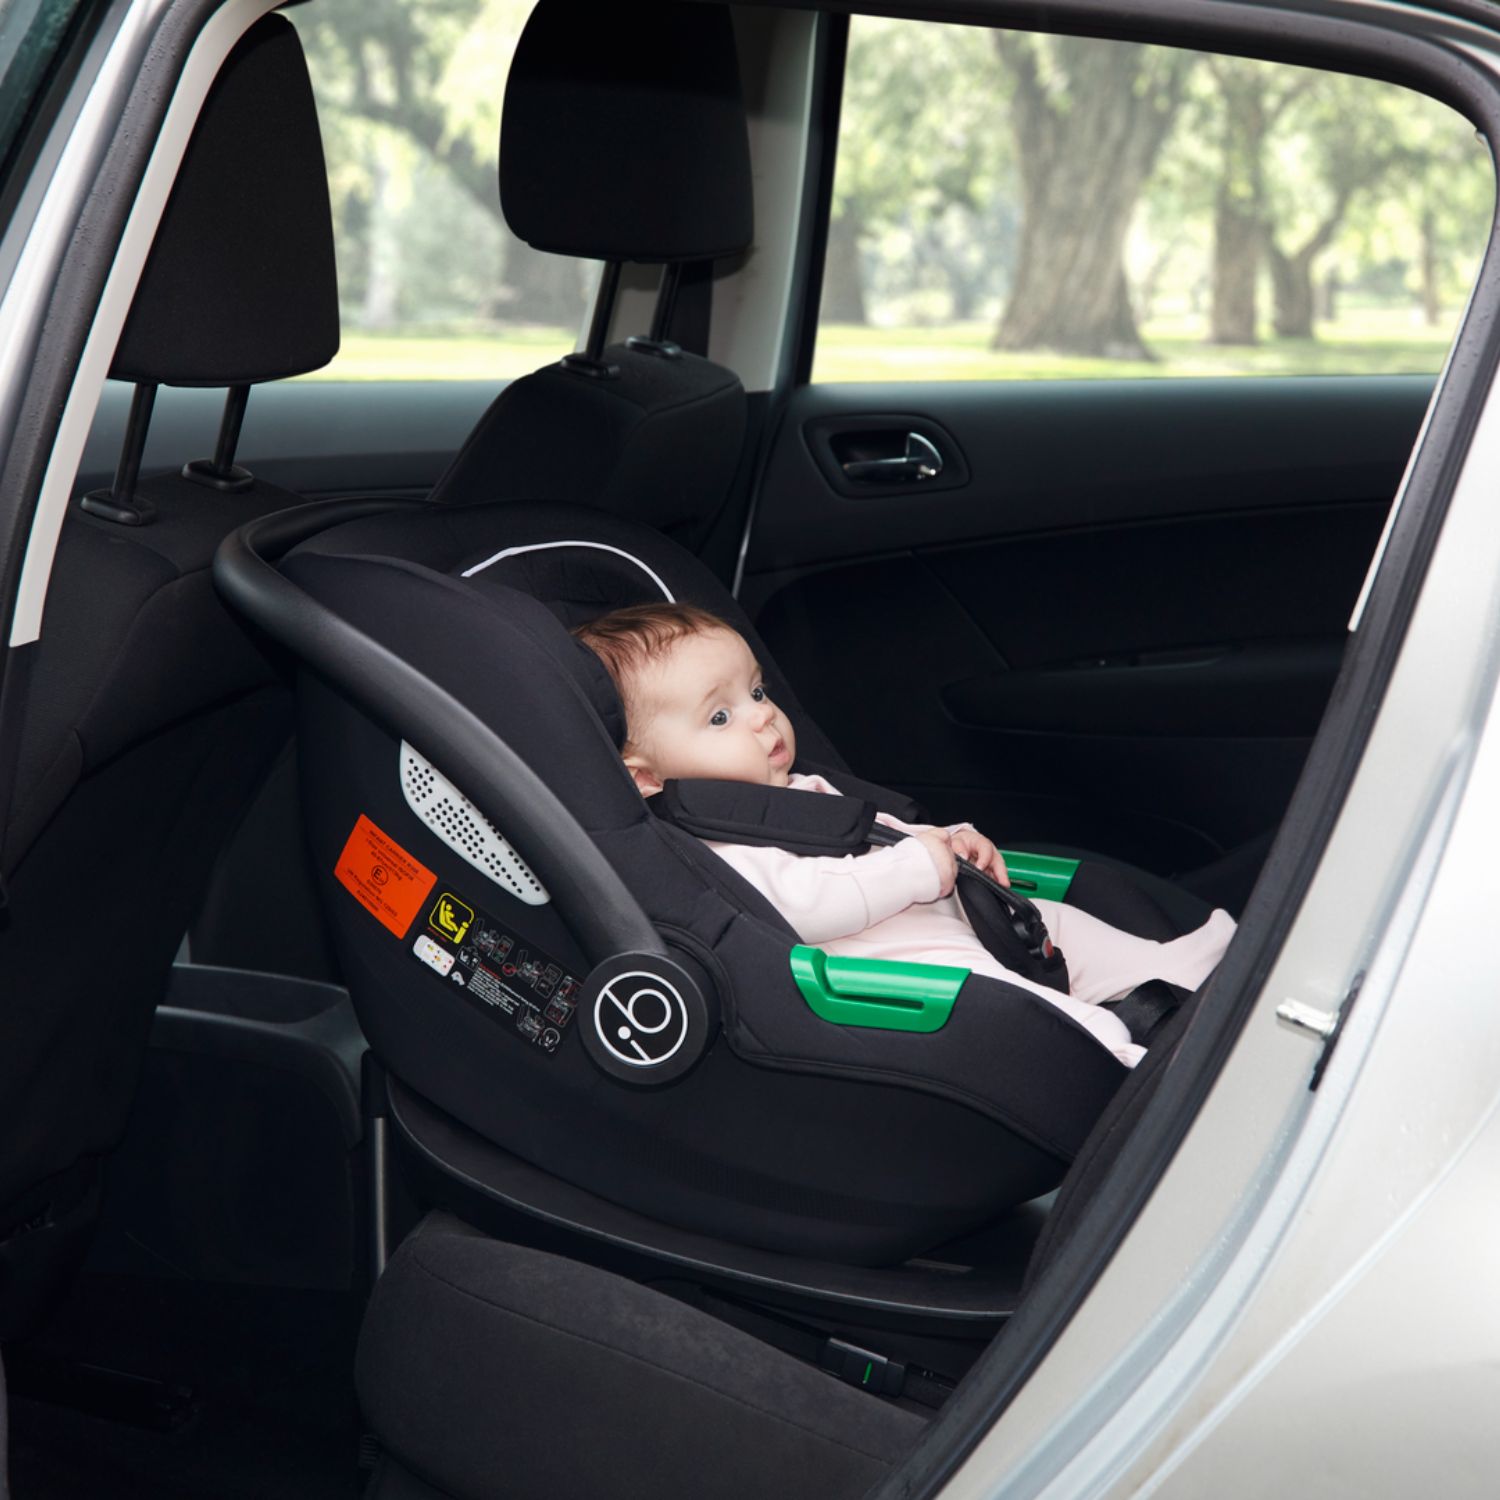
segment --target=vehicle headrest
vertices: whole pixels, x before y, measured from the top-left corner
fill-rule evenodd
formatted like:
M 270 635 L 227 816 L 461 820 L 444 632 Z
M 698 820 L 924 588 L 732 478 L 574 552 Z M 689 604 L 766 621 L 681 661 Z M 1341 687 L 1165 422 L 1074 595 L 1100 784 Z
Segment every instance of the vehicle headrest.
M 118 379 L 189 386 L 246 384 L 304 373 L 328 363 L 339 347 L 338 298 L 328 183 L 310 80 L 296 31 L 284 18 L 269 14 L 247 31 L 230 54 L 205 101 L 158 231 L 110 372 Z
M 539 250 L 609 260 L 647 262 L 704 260 L 743 251 L 753 238 L 753 218 L 748 139 L 732 25 L 727 8 L 684 0 L 539 0 L 518 43 L 505 95 L 500 142 L 501 209 L 514 234 Z

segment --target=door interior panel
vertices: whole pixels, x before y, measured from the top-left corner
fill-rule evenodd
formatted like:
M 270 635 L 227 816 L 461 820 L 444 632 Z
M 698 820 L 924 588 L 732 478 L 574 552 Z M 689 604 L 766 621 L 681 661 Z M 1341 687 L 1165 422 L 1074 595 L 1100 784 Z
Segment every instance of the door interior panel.
M 1006 845 L 1077 845 L 1173 874 L 1193 869 L 1274 827 L 1290 795 L 1340 665 L 1348 619 L 1430 394 L 1430 379 L 1186 381 L 972 387 L 805 387 L 794 396 L 771 459 L 749 548 L 743 597 L 797 690 L 860 773 L 917 795 L 941 821 L 969 817 Z M 840 434 L 903 428 L 943 437 L 967 480 L 938 491 L 882 475 L 863 490 L 829 472 Z

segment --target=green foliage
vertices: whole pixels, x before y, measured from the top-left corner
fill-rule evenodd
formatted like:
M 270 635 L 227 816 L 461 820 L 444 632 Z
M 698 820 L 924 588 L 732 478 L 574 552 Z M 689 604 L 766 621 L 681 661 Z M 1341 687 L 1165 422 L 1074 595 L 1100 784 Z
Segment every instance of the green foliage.
M 346 325 L 372 329 L 466 321 L 575 318 L 582 314 L 579 277 L 536 266 L 541 257 L 513 238 L 500 217 L 497 178 L 498 135 L 506 72 L 533 0 L 323 0 L 290 12 L 302 35 L 318 99 L 334 207 Z
M 1308 249 L 1306 275 L 1419 320 L 1452 315 L 1468 288 L 1492 215 L 1493 176 L 1488 153 L 1466 122 L 1441 106 L 1387 84 L 1237 59 L 1200 60 L 1182 75 L 1182 53 L 1153 48 L 1131 87 L 1145 102 L 1188 79 L 1171 133 L 1140 193 L 1123 261 L 1131 302 L 1153 345 L 1163 317 L 1172 319 L 1167 365 L 1176 359 L 1174 340 L 1206 331 L 1215 202 L 1225 182 L 1258 193 L 1268 243 L 1286 258 Z M 324 0 L 286 12 L 304 35 L 319 101 L 335 211 L 346 327 L 495 327 L 518 320 L 566 330 L 578 327 L 587 272 L 521 247 L 500 220 L 495 175 L 505 71 L 533 0 Z M 1016 83 L 988 29 L 857 16 L 851 27 L 826 292 L 843 283 L 842 315 L 902 326 L 993 323 L 1015 274 L 1023 217 L 1023 163 L 1011 125 Z M 1060 119 L 1081 108 L 1097 44 L 1013 34 L 1009 43 L 1032 59 L 1038 86 Z M 1258 156 L 1236 156 L 1226 138 L 1227 79 L 1266 116 Z M 1085 227 L 1101 207 L 1078 194 L 1077 214 Z M 1337 330 L 1319 306 L 1318 335 L 1337 340 Z M 1062 159 L 1047 165 L 1058 175 L 1073 169 Z

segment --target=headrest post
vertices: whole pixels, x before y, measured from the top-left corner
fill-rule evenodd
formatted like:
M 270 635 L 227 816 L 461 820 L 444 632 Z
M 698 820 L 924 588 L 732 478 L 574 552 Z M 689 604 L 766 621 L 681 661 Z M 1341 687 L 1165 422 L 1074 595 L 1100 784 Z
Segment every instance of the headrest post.
M 682 353 L 681 346 L 668 338 L 682 277 L 682 262 L 673 261 L 664 263 L 650 334 L 645 338 L 633 336 L 626 341 L 632 350 L 668 359 L 679 359 Z
M 111 489 L 90 492 L 82 497 L 79 506 L 87 513 L 119 524 L 136 526 L 146 524 L 153 518 L 151 508 L 135 496 L 143 456 L 158 387 L 156 382 L 140 382 L 135 385 L 121 451 Z
M 602 356 L 617 295 L 621 271 L 621 262 L 609 259 L 604 264 L 589 333 L 584 354 L 566 356 L 562 361 L 563 366 L 571 372 L 597 378 L 612 378 L 618 375 L 618 367 L 605 362 Z
M 182 472 L 184 477 L 222 492 L 234 492 L 248 488 L 253 482 L 253 475 L 247 470 L 235 464 L 234 460 L 250 389 L 249 384 L 235 384 L 228 388 L 213 460 L 194 460 L 184 465 Z
M 664 264 L 650 335 L 652 342 L 662 343 L 667 340 L 681 282 L 682 264 L 674 261 Z

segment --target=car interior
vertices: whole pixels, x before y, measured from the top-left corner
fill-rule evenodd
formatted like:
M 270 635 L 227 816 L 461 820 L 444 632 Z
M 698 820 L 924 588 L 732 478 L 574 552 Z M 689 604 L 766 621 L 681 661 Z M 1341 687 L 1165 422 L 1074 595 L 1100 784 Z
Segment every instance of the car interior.
M 957 989 L 827 961 L 703 844 L 708 835 L 845 853 L 867 848 L 874 813 L 1002 830 L 1016 885 L 1166 940 L 1222 908 L 1255 921 L 1257 884 L 1340 676 L 1348 624 L 1435 385 L 1425 374 L 1143 381 L 826 383 L 809 380 L 848 18 L 681 0 L 536 0 L 505 86 L 497 192 L 510 229 L 533 248 L 603 265 L 579 350 L 502 387 L 360 391 L 303 380 L 338 350 L 341 305 L 319 113 L 296 25 L 272 11 L 243 29 L 201 108 L 126 319 L 56 548 L 42 632 L 0 726 L 10 797 L 0 831 L 0 1323 L 10 1483 L 18 1500 L 92 1496 L 863 1496 L 892 1480 L 1058 1258 L 1216 988 L 1129 1017 L 1147 1056 L 1131 1070 L 1027 990 L 972 974 Z M 685 781 L 646 806 L 620 760 L 620 697 L 568 629 L 618 606 L 665 599 L 702 605 L 743 633 L 799 739 L 799 768 L 827 772 L 847 794 L 799 822 L 784 804 Z M 801 217 L 787 248 L 789 350 L 769 390 L 716 358 L 722 280 L 760 241 L 766 38 L 777 24 L 805 27 L 829 94 L 815 95 Z M 1027 904 L 968 882 L 974 927 L 1028 945 Z

